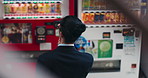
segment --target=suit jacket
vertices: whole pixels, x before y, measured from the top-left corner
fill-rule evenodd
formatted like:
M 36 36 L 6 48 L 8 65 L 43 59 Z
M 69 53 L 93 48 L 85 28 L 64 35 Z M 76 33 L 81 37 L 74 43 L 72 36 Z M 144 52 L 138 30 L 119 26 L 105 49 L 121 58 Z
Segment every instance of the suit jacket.
M 93 63 L 93 59 L 92 55 L 91 55 L 87 53 L 82 53 L 77 51 L 74 46 L 60 46 L 58 47 L 54 50 L 48 53 L 43 54 L 39 56 L 37 63 L 37 72 L 42 70 L 39 69 L 44 69 L 48 72 L 44 72 L 47 73 L 49 75 L 51 73 L 55 75 L 59 78 L 86 78 L 86 77 L 89 72 L 91 68 Z M 40 76 L 37 76 L 40 78 L 51 78 L 47 76 L 45 77 Z M 43 66 L 43 68 L 41 68 L 38 66 Z

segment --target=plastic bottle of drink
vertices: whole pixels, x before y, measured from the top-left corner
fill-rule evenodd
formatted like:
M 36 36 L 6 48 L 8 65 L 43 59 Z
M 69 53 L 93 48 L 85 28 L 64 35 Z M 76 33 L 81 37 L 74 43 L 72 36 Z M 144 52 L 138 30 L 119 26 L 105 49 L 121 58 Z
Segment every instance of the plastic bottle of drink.
M 23 4 L 22 8 L 22 12 L 23 14 L 27 13 L 27 4 Z
M 45 7 L 45 13 L 50 13 L 50 4 L 48 3 L 46 4 L 45 5 L 46 9 Z
M 29 31 L 28 38 L 28 43 L 32 43 L 32 38 L 31 31 Z
M 4 7 L 5 14 L 9 14 L 10 12 L 10 5 L 9 4 L 5 4 Z
M 61 5 L 62 4 L 58 3 L 56 5 L 56 13 L 62 14 L 61 13 Z

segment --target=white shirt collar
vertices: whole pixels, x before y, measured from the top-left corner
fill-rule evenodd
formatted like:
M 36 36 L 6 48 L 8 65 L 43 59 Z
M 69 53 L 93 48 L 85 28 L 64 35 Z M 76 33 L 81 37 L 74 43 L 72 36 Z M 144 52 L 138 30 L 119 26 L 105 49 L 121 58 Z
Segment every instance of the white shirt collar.
M 58 46 L 74 46 L 74 44 L 58 44 Z

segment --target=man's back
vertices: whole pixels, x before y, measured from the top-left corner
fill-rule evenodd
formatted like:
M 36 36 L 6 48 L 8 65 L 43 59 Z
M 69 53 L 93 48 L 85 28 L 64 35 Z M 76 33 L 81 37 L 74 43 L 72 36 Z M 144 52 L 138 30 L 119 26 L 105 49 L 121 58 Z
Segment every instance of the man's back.
M 85 78 L 90 70 L 92 66 L 93 60 L 93 59 L 92 55 L 91 55 L 87 53 L 81 53 L 76 50 L 75 47 L 71 46 L 59 46 L 58 48 L 51 52 L 41 55 L 38 60 L 38 64 L 40 64 L 40 63 L 44 66 L 45 66 L 47 70 L 48 70 L 56 75 L 61 78 Z

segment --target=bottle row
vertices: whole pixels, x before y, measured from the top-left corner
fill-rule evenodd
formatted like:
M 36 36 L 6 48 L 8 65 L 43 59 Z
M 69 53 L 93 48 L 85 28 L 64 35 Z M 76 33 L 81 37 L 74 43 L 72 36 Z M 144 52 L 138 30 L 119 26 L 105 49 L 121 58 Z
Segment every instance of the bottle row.
M 111 12 L 103 13 L 105 12 L 99 13 L 100 12 L 96 13 L 82 13 L 82 19 L 85 24 L 116 24 L 129 23 L 130 20 L 122 13 L 118 12 L 120 13 L 115 12 Z
M 61 3 L 38 3 L 34 4 L 4 4 L 4 10 L 5 14 L 23 14 L 21 15 L 26 14 L 39 14 L 37 13 L 42 14 L 50 14 L 54 13 L 61 14 Z
M 30 3 L 28 4 L 32 3 L 36 4 L 37 3 L 63 3 L 58 1 L 57 2 L 49 1 L 5 1 L 1 3 L 6 4 L 19 4 L 23 3 L 21 4 Z
M 112 1 L 108 0 L 83 0 L 82 3 L 82 10 L 116 10 L 117 8 L 117 6 L 115 4 L 114 5 Z M 127 7 L 132 9 L 137 8 L 141 7 L 140 6 L 140 4 L 139 0 L 124 0 L 126 1 L 122 1 L 127 5 Z

